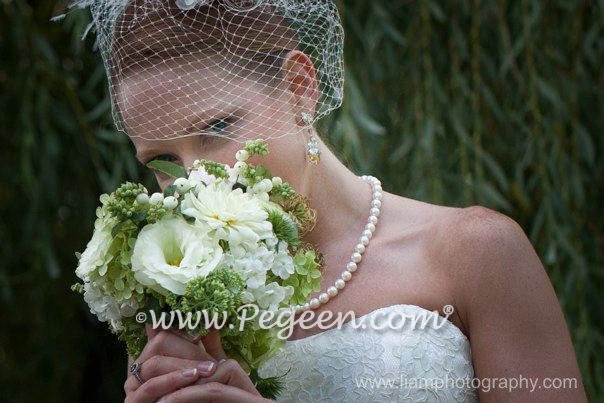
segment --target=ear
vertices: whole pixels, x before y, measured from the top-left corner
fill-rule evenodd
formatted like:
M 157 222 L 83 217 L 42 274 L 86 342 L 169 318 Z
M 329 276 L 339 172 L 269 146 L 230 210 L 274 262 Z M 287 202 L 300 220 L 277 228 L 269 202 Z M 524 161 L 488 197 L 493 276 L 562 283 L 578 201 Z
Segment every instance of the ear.
M 296 113 L 305 112 L 314 115 L 315 107 L 319 96 L 317 79 L 313 63 L 303 52 L 296 50 L 292 50 L 285 55 L 282 68 L 284 72 L 285 81 L 289 90 L 293 95 L 297 109 Z

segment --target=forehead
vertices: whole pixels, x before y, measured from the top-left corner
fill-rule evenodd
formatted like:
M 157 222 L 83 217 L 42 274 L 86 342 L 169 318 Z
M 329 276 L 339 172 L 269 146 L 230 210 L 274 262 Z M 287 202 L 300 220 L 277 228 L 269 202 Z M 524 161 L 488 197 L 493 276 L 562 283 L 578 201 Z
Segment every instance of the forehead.
M 236 110 L 244 108 L 249 110 L 262 108 L 261 104 L 266 104 L 266 97 L 275 98 L 275 94 L 271 94 L 260 84 L 250 78 L 245 78 L 229 72 L 234 68 L 226 68 L 224 59 L 216 56 L 205 56 L 168 60 L 133 71 L 116 85 L 117 105 L 129 135 L 133 137 L 144 137 L 150 139 L 166 139 L 195 128 L 195 123 L 218 118 L 224 118 Z

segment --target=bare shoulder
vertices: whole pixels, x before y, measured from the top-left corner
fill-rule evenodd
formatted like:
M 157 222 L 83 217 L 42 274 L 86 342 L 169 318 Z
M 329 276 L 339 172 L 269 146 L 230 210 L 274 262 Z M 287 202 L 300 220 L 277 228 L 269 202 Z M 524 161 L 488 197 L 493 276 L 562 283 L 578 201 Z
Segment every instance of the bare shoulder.
M 428 263 L 424 273 L 434 278 L 445 279 L 442 291 L 455 301 L 455 307 L 463 326 L 468 329 L 469 312 L 476 305 L 481 305 L 486 300 L 501 297 L 502 302 L 512 287 L 519 292 L 520 286 L 516 283 L 520 278 L 524 284 L 542 284 L 544 290 L 551 290 L 548 277 L 538 257 L 520 225 L 510 217 L 488 208 L 480 206 L 461 208 L 445 207 L 406 199 L 404 202 L 413 213 L 418 223 L 416 233 L 421 234 L 423 254 Z
M 465 208 L 446 208 L 440 215 L 440 220 L 432 225 L 431 237 L 432 252 L 437 261 L 446 262 L 446 267 L 453 271 L 451 274 L 457 276 L 478 275 L 477 271 L 488 273 L 516 259 L 520 259 L 534 253 L 533 249 L 521 226 L 511 218 L 494 210 L 481 206 L 473 206 Z

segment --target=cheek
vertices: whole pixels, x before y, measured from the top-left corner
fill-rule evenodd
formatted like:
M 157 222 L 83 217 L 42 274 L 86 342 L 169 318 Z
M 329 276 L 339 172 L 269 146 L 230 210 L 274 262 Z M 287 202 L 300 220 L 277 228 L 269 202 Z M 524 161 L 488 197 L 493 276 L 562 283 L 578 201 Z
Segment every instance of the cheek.
M 174 183 L 174 179 L 166 176 L 166 175 L 155 173 L 155 176 L 158 184 L 162 192 L 166 189 L 165 188 Z

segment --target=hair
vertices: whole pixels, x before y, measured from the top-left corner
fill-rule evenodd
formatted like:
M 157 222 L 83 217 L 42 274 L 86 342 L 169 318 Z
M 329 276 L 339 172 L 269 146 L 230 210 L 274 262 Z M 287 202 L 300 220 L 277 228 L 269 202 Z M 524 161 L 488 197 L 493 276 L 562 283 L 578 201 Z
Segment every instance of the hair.
M 145 0 L 136 0 L 130 2 L 116 23 L 111 52 L 113 56 L 108 64 L 110 77 L 115 77 L 118 82 L 129 75 L 148 67 L 183 58 L 214 54 L 224 56 L 223 63 L 229 67 L 240 76 L 253 76 L 258 80 L 266 83 L 280 77 L 284 54 L 299 47 L 299 42 L 282 16 L 270 9 L 266 8 L 238 13 L 224 6 L 221 1 L 213 0 L 207 5 L 186 11 L 181 10 L 174 2 L 149 10 L 150 6 L 145 4 Z M 141 11 L 145 13 L 144 18 L 140 18 Z
M 117 129 L 140 138 L 163 139 L 173 138 L 191 124 L 189 115 L 171 116 L 170 132 L 161 130 L 168 125 L 154 129 L 144 128 L 142 122 L 159 124 L 164 117 L 154 115 L 154 110 L 160 111 L 163 93 L 159 87 L 178 80 L 180 88 L 166 87 L 168 91 L 179 90 L 188 83 L 195 88 L 196 81 L 205 78 L 200 74 L 216 74 L 217 82 L 210 83 L 217 93 L 229 93 L 234 85 L 250 93 L 263 94 L 272 99 L 286 99 L 288 86 L 283 65 L 286 54 L 293 50 L 301 51 L 312 61 L 318 85 L 318 99 L 311 114 L 314 122 L 341 105 L 343 93 L 343 33 L 337 9 L 332 0 L 74 0 L 77 5 L 90 6 L 97 35 L 97 43 L 102 55 L 109 82 L 112 112 Z M 132 98 L 124 89 L 126 80 L 135 84 L 131 90 L 156 92 L 145 99 L 148 103 L 144 120 L 127 125 L 123 113 L 130 109 Z M 267 138 L 286 133 L 277 129 L 273 134 L 252 134 Z M 267 123 L 267 131 L 272 131 L 274 125 Z M 243 137 L 232 136 L 238 141 L 247 140 Z M 129 123 L 135 121 L 134 116 L 129 116 Z M 164 82 L 163 76 L 171 78 Z

